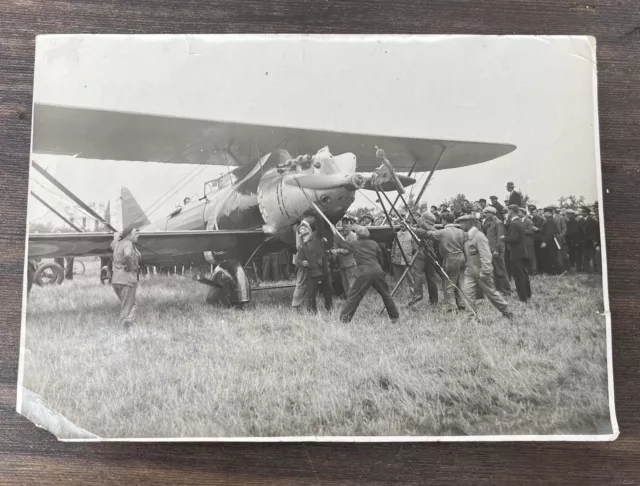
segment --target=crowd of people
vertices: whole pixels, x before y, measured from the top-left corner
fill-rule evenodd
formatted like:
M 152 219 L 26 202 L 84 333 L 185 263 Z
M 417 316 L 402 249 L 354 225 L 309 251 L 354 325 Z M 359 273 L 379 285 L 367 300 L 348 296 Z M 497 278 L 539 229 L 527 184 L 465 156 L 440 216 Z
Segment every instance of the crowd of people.
M 508 300 L 514 290 L 519 300 L 526 303 L 532 296 L 530 279 L 537 274 L 562 275 L 568 272 L 600 272 L 600 233 L 597 202 L 593 207 L 582 206 L 577 210 L 550 205 L 539 209 L 534 204 L 524 205 L 522 194 L 509 181 L 504 206 L 495 195 L 472 203 L 465 200 L 460 208 L 452 208 L 444 204 L 419 214 L 414 210 L 396 212 L 390 223 L 401 226 L 390 249 L 371 241 L 367 227 L 389 224 L 387 218 L 380 220 L 366 214 L 357 222 L 347 214 L 338 226 L 342 239 L 337 237 L 335 247 L 327 251 L 323 245 L 326 240 L 314 225 L 312 215 L 298 227 L 300 242 L 295 259 L 297 269 L 295 290 L 292 305 L 297 308 L 316 311 L 316 294 L 322 289 L 327 310 L 332 306 L 330 274 L 332 260 L 338 268 L 346 298 L 339 318 L 346 322 L 350 320 L 369 287 L 373 287 L 380 295 L 391 318 L 397 319 L 398 311 L 387 283 L 387 274 L 401 287 L 406 286 L 410 296 L 407 304 L 410 308 L 423 299 L 425 282 L 430 304 L 438 305 L 440 287 L 447 312 L 465 311 L 476 317 L 476 300 L 485 297 L 507 318 L 514 317 Z
M 325 310 L 333 307 L 333 275 L 339 273 L 345 299 L 340 314 L 340 321 L 349 322 L 369 289 L 373 288 L 381 297 L 390 318 L 395 321 L 400 315 L 392 295 L 405 283 L 409 293 L 407 306 L 411 307 L 423 299 L 425 282 L 430 305 L 438 305 L 440 287 L 447 312 L 464 311 L 477 318 L 476 300 L 485 297 L 508 319 L 514 318 L 510 300 L 513 280 L 518 300 L 526 303 L 532 296 L 531 277 L 538 274 L 561 275 L 570 271 L 585 272 L 600 272 L 600 229 L 597 203 L 591 207 L 583 206 L 577 211 L 570 208 L 523 206 L 523 196 L 512 183 L 507 183 L 508 196 L 502 205 L 495 196 L 472 203 L 465 200 L 460 208 L 452 208 L 444 204 L 419 214 L 416 210 L 395 211 L 391 221 L 378 221 L 366 215 L 358 221 L 346 214 L 338 226 L 340 237 L 333 238 L 335 245 L 329 249 L 323 220 L 317 220 L 312 212 L 307 213 L 296 229 L 298 241 L 295 256 L 286 250 L 262 256 L 262 279 L 286 279 L 291 274 L 291 263 L 295 265 L 296 283 L 292 301 L 293 308 L 317 312 L 317 293 L 323 294 Z M 126 329 L 134 323 L 136 311 L 135 297 L 140 269 L 140 254 L 135 247 L 138 234 L 137 229 L 129 228 L 114 236 L 111 284 L 121 303 L 120 321 Z M 381 226 L 389 223 L 399 229 L 395 234 L 393 243 L 389 248 L 373 240 L 368 226 Z M 388 277 L 395 281 L 396 289 L 390 290 Z

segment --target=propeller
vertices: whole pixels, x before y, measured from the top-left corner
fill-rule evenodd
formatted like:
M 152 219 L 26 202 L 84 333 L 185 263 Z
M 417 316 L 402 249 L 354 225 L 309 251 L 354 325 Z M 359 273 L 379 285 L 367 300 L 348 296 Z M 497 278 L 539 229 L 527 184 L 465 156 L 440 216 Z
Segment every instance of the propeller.
M 392 180 L 387 180 L 379 184 L 379 189 L 385 192 L 396 191 L 397 189 L 396 183 Z M 409 176 L 399 175 L 395 175 L 403 187 L 407 187 L 415 183 L 417 181 Z M 368 190 L 375 190 L 373 178 L 368 179 L 362 188 Z
M 285 180 L 286 185 L 299 186 L 305 189 L 316 190 L 326 190 L 335 189 L 343 187 L 352 190 L 356 190 L 362 187 L 365 182 L 364 177 L 359 174 L 348 175 L 338 174 L 332 175 L 310 174 L 299 174 Z

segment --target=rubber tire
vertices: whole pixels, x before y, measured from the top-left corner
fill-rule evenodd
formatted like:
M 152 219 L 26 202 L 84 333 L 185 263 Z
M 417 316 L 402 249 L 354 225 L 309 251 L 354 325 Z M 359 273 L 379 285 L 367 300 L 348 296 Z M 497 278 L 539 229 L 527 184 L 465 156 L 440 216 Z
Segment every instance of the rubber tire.
M 64 270 L 61 266 L 54 262 L 48 262 L 38 266 L 33 276 L 34 283 L 39 286 L 43 286 L 41 279 L 42 275 L 45 270 L 50 269 L 57 273 L 57 277 L 53 283 L 60 284 L 64 281 Z

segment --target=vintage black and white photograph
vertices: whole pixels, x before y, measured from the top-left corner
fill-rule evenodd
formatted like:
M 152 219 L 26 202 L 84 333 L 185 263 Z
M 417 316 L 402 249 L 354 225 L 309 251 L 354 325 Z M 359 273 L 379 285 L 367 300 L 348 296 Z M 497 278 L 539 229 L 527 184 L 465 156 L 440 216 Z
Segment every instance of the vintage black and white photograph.
M 212 35 L 208 36 L 54 35 L 37 37 L 36 47 L 18 411 L 62 440 L 231 440 L 298 441 L 481 440 L 613 440 L 619 433 L 614 411 L 607 274 L 598 129 L 596 39 L 584 36 L 482 36 Z

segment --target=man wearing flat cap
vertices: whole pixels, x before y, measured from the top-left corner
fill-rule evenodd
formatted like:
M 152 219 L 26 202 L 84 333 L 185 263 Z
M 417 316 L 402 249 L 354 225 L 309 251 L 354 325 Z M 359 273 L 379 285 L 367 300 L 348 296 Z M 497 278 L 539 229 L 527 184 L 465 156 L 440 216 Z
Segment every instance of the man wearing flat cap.
M 454 224 L 454 219 L 452 213 L 446 213 L 443 217 L 446 226 L 442 229 L 430 231 L 420 228 L 415 231 L 420 237 L 425 237 L 438 243 L 438 248 L 442 261 L 442 266 L 449 279 L 444 278 L 442 281 L 444 300 L 444 304 L 448 311 L 465 308 L 464 300 L 457 289 L 462 289 L 463 283 L 463 273 L 465 264 L 464 249 L 465 234 L 458 226 Z
M 464 272 L 464 281 L 463 290 L 468 302 L 468 310 L 472 315 L 475 310 L 475 299 L 478 286 L 490 302 L 507 318 L 513 318 L 509 305 L 504 296 L 495 288 L 492 262 L 493 258 L 487 237 L 473 225 L 473 215 L 463 215 L 455 221 L 467 235 L 464 245 L 464 251 L 466 259 L 466 266 Z
M 531 297 L 531 290 L 529 278 L 527 270 L 528 258 L 528 253 L 525 228 L 520 215 L 520 206 L 513 204 L 508 206 L 510 219 L 510 223 L 507 233 L 503 238 L 504 242 L 509 245 L 510 252 L 512 276 L 513 276 L 520 301 L 525 302 Z
M 135 227 L 131 226 L 124 229 L 121 234 L 116 233 L 112 242 L 111 247 L 113 251 L 113 273 L 111 283 L 114 290 L 121 303 L 119 319 L 119 323 L 127 330 L 132 327 L 135 323 L 137 305 L 135 301 L 138 282 L 138 275 L 141 255 L 134 245 L 138 239 L 138 231 Z
M 419 244 L 414 240 L 412 244 L 412 255 L 417 255 L 411 268 L 412 280 L 411 293 L 412 297 L 407 306 L 412 306 L 423 299 L 423 284 L 426 279 L 429 300 L 432 305 L 438 305 L 438 288 L 436 268 L 431 255 L 434 254 L 433 247 L 433 243 L 428 239 Z M 436 216 L 430 212 L 426 212 L 422 217 L 420 223 L 420 227 L 415 230 L 417 234 L 424 236 L 427 233 L 435 230 Z M 430 255 L 425 254 L 425 249 L 422 245 L 426 245 L 426 250 Z
M 345 322 L 351 321 L 361 301 L 371 286 L 380 295 L 390 318 L 393 322 L 398 319 L 399 313 L 391 294 L 386 279 L 386 275 L 382 268 L 383 258 L 381 248 L 375 241 L 371 240 L 369 231 L 363 226 L 355 225 L 354 229 L 357 239 L 349 243 L 339 241 L 339 245 L 348 249 L 352 252 L 357 265 L 356 279 L 340 312 L 340 321 Z
M 507 273 L 505 261 L 505 245 L 502 238 L 505 234 L 504 225 L 497 217 L 497 212 L 495 208 L 491 206 L 486 206 L 484 210 L 485 219 L 483 230 L 487 238 L 493 258 L 494 279 L 496 287 L 502 294 L 506 296 L 511 294 L 510 280 Z

